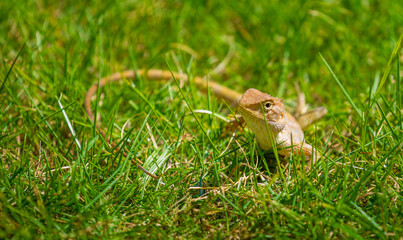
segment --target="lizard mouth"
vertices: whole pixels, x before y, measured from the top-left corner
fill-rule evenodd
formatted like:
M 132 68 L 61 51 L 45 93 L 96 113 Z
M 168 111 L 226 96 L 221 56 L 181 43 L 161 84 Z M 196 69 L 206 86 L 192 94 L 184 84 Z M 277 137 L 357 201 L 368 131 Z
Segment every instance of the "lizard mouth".
M 260 112 L 254 111 L 248 108 L 241 105 L 239 105 L 238 111 L 239 111 L 243 118 L 248 119 L 257 119 L 263 121 L 265 120 L 263 116 Z

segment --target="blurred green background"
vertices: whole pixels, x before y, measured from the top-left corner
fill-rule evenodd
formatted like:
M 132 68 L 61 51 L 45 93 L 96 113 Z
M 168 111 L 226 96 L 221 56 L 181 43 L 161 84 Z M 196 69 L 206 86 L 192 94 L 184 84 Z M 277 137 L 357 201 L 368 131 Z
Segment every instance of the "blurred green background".
M 266 237 L 289 238 L 399 238 L 403 232 L 402 207 L 401 106 L 401 75 L 402 49 L 389 61 L 403 31 L 403 4 L 400 0 L 267 1 L 21 1 L 0 1 L 0 159 L 0 238 L 121 238 L 125 237 L 176 238 L 261 238 Z M 179 69 L 194 75 L 203 76 L 210 73 L 222 62 L 226 63 L 220 73 L 211 78 L 240 92 L 252 87 L 286 99 L 289 106 L 296 105 L 295 81 L 299 83 L 311 107 L 326 106 L 330 113 L 318 126 L 307 129 L 307 139 L 315 143 L 328 156 L 309 177 L 295 173 L 285 184 L 274 174 L 264 181 L 257 175 L 259 152 L 253 142 L 253 135 L 241 133 L 241 145 L 247 149 L 245 154 L 232 142 L 229 154 L 220 157 L 213 152 L 205 134 L 224 152 L 231 137 L 222 138 L 224 124 L 210 117 L 200 116 L 208 133 L 199 130 L 193 116 L 185 119 L 188 126 L 182 127 L 182 117 L 189 112 L 177 91 L 170 88 L 176 83 L 158 84 L 139 81 L 139 90 L 149 102 L 143 102 L 139 94 L 126 85 L 106 87 L 99 112 L 105 128 L 124 124 L 129 117 L 135 116 L 134 131 L 147 137 L 148 133 L 141 130 L 145 115 L 150 114 L 151 124 L 161 149 L 153 149 L 150 141 L 139 142 L 136 156 L 143 162 L 154 154 L 170 156 L 170 171 L 159 170 L 168 186 L 163 187 L 156 181 L 147 182 L 133 164 L 114 157 L 94 129 L 82 107 L 87 89 L 101 77 L 124 69 L 143 68 Z M 185 88 L 185 94 L 196 109 L 217 109 L 194 89 Z M 363 112 L 363 117 L 357 114 L 320 57 L 320 52 L 329 64 L 352 100 Z M 187 189 L 202 182 L 218 188 L 203 197 Z M 78 148 L 68 126 L 70 120 L 84 148 Z M 383 86 L 379 84 L 388 66 L 392 69 Z M 58 100 L 63 103 L 69 118 L 63 116 Z M 115 128 L 112 135 L 119 142 L 120 130 Z M 372 99 L 371 95 L 379 86 L 381 94 Z M 245 161 L 251 168 L 234 164 Z M 179 148 L 175 144 L 180 140 L 185 142 Z M 391 160 L 381 169 L 378 164 Z M 249 176 L 247 184 L 240 179 Z

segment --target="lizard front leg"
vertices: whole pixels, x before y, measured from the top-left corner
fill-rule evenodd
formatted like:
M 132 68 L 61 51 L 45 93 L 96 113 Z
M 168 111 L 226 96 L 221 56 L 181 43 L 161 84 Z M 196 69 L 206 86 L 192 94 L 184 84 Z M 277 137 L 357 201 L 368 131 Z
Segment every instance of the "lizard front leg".
M 310 125 L 311 125 L 322 118 L 327 114 L 327 109 L 324 107 L 319 107 L 309 111 L 307 111 L 308 107 L 306 104 L 305 95 L 300 89 L 298 84 L 296 81 L 295 86 L 295 88 L 297 92 L 298 98 L 297 108 L 296 109 L 294 113 L 294 116 L 298 122 L 302 130 L 303 130 Z
M 286 157 L 290 157 L 291 155 L 296 153 L 304 156 L 306 161 L 308 162 L 308 170 L 310 167 L 311 159 L 313 160 L 313 164 L 314 163 L 321 157 L 319 152 L 311 146 L 311 145 L 304 142 L 305 143 L 294 145 L 291 149 L 291 147 L 284 149 L 280 149 L 278 152 L 279 154 L 284 156 Z
M 300 126 L 303 130 L 307 127 L 311 125 L 322 118 L 327 114 L 327 109 L 324 107 L 319 107 L 304 113 L 297 117 L 296 118 Z

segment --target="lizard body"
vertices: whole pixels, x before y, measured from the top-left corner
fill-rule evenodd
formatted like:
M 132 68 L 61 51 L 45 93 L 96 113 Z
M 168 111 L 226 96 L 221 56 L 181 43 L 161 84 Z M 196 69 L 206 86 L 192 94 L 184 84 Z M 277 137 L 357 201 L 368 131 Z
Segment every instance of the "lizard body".
M 283 102 L 278 98 L 274 97 L 255 89 L 248 89 L 243 95 L 238 104 L 238 110 L 248 126 L 255 134 L 260 147 L 264 150 L 272 149 L 275 145 L 280 148 L 279 153 L 289 158 L 293 151 L 298 153 L 302 151 L 305 157 L 308 159 L 313 155 L 315 161 L 320 157 L 319 153 L 304 141 L 304 134 L 298 121 L 289 113 L 285 111 Z M 328 112 L 323 108 L 318 108 L 319 114 L 315 112 L 315 114 L 322 116 Z
M 231 105 L 237 104 L 237 108 L 241 116 L 249 128 L 255 133 L 258 144 L 264 150 L 272 149 L 274 145 L 280 148 L 279 154 L 288 157 L 294 152 L 299 152 L 303 151 L 304 156 L 308 159 L 314 154 L 314 161 L 321 156 L 310 145 L 304 142 L 304 134 L 302 129 L 316 121 L 322 117 L 327 113 L 326 109 L 322 107 L 307 113 L 301 112 L 298 114 L 297 119 L 285 111 L 283 102 L 279 98 L 273 97 L 258 90 L 254 89 L 249 89 L 243 95 L 215 82 L 209 80 L 208 85 L 204 79 L 199 77 L 194 77 L 194 84 L 206 93 L 208 86 L 213 91 L 217 98 L 221 99 Z M 172 78 L 181 79 L 188 82 L 188 77 L 184 74 L 156 69 L 151 69 L 147 70 L 141 69 L 136 71 L 132 70 L 128 70 L 120 73 L 115 73 L 99 80 L 99 82 L 92 85 L 87 92 L 85 99 L 85 109 L 91 121 L 94 122 L 94 115 L 91 108 L 91 99 L 97 91 L 97 89 L 104 86 L 110 82 L 117 82 L 123 79 L 130 79 L 142 76 L 151 80 L 168 80 Z M 102 129 L 97 126 L 98 131 L 104 136 L 113 148 L 117 146 L 108 139 Z M 159 178 L 145 170 L 139 163 L 135 162 L 139 168 L 147 174 L 154 178 Z

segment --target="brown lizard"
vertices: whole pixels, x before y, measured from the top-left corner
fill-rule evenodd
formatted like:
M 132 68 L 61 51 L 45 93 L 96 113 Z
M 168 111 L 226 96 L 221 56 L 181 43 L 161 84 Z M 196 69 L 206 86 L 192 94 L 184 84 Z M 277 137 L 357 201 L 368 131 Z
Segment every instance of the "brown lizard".
M 264 150 L 272 149 L 275 144 L 279 149 L 279 154 L 289 158 L 293 151 L 297 153 L 303 152 L 304 156 L 308 161 L 313 155 L 313 160 L 316 161 L 320 156 L 318 152 L 305 142 L 302 127 L 304 128 L 313 122 L 323 117 L 327 112 L 326 108 L 322 107 L 313 110 L 308 113 L 303 113 L 299 116 L 298 121 L 289 113 L 285 110 L 283 101 L 276 97 L 274 97 L 255 89 L 248 89 L 243 95 L 238 104 L 238 110 L 249 128 L 254 132 L 259 146 Z
M 195 77 L 194 84 L 199 87 L 202 91 L 206 91 L 208 86 L 213 91 L 217 98 L 221 99 L 230 104 L 236 104 L 241 117 L 240 122 L 245 121 L 248 127 L 255 133 L 258 144 L 264 150 L 272 149 L 274 145 L 280 148 L 279 154 L 289 157 L 293 151 L 298 153 L 302 150 L 305 157 L 308 159 L 313 155 L 315 161 L 320 155 L 312 146 L 304 142 L 304 135 L 302 129 L 323 117 L 327 112 L 326 108 L 321 107 L 307 113 L 300 111 L 296 120 L 292 115 L 285 111 L 283 103 L 279 98 L 273 97 L 258 90 L 254 89 L 249 89 L 243 94 L 239 93 L 212 81 L 206 82 L 203 78 Z M 91 108 L 91 99 L 94 95 L 99 87 L 104 87 L 107 83 L 120 81 L 123 79 L 131 79 L 137 76 L 142 76 L 151 80 L 168 80 L 172 78 L 181 79 L 188 81 L 187 75 L 174 72 L 152 69 L 146 70 L 142 69 L 137 71 L 129 70 L 119 73 L 115 73 L 99 80 L 99 82 L 92 85 L 87 92 L 85 99 L 85 109 L 91 121 L 94 122 L 94 115 Z M 159 178 L 148 171 L 135 161 L 135 163 L 138 167 L 147 174 L 154 178 Z M 98 131 L 106 138 L 106 134 L 97 126 Z M 111 146 L 120 149 L 115 144 L 107 139 Z M 298 100 L 304 99 L 304 95 L 300 95 Z M 299 102 L 298 106 L 302 106 Z

